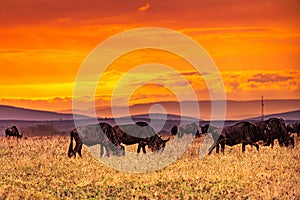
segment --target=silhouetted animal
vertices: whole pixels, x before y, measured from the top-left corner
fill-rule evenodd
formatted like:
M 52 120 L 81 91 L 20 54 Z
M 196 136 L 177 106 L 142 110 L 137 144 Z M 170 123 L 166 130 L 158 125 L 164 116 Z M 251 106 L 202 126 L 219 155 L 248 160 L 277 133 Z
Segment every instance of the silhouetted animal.
M 173 136 L 177 135 L 178 131 L 178 127 L 176 125 L 172 127 L 171 130 L 171 135 Z
M 165 140 L 163 140 L 160 136 L 156 134 L 155 136 L 154 134 L 154 136 L 150 138 L 150 141 L 148 146 L 152 152 L 163 152 L 166 145 L 166 141 L 167 142 L 171 139 L 169 138 Z M 143 147 L 143 151 L 144 153 L 144 149 Z
M 199 134 L 199 132 L 198 127 L 196 123 L 189 123 L 191 124 L 186 124 L 179 127 L 178 136 L 179 138 L 183 137 L 184 134 L 192 134 L 194 136 L 198 134 Z
M 97 124 L 92 124 L 80 127 L 78 127 L 74 129 L 70 132 L 70 144 L 68 154 L 69 157 L 73 157 L 72 156 L 76 157 L 76 153 L 78 153 L 80 157 L 82 156 L 81 151 L 83 143 L 84 144 L 88 146 L 93 146 L 99 144 L 100 144 L 100 157 L 102 157 L 104 153 L 104 147 L 106 150 L 106 154 L 109 158 L 110 155 L 114 155 L 121 156 L 125 155 L 124 147 L 120 145 L 120 141 L 116 134 L 115 130 L 112 127 L 112 126 L 106 123 L 101 123 Z M 73 139 L 75 140 L 76 144 L 74 150 L 73 147 Z
M 298 122 L 293 124 L 289 124 L 285 127 L 287 127 L 287 132 L 290 134 L 296 133 L 298 138 L 300 135 L 300 123 Z
M 259 145 L 255 143 L 259 141 L 259 140 L 263 140 L 265 144 L 269 142 L 269 138 L 270 136 L 267 128 L 263 129 L 260 128 L 260 127 L 248 122 L 240 122 L 232 126 L 230 126 L 224 127 L 221 131 L 220 135 L 214 131 L 213 132 L 213 137 L 214 139 L 218 138 L 216 142 L 210 147 L 209 154 L 211 154 L 211 153 L 215 147 L 217 147 L 216 152 L 219 153 L 219 143 L 221 146 L 221 152 L 224 153 L 225 145 L 232 146 L 242 143 L 242 152 L 245 152 L 245 146 L 248 144 L 255 146 L 258 151 L 259 149 Z
M 195 138 L 197 138 L 201 137 L 200 131 L 198 129 L 195 135 Z
M 22 138 L 22 134 L 20 134 L 16 126 L 14 126 L 7 128 L 5 131 L 5 136 L 7 137 L 14 136 L 12 137 Z
M 158 151 L 159 150 L 163 151 L 167 141 L 169 141 L 170 138 L 166 140 L 163 140 L 159 135 L 155 133 L 154 129 L 148 124 L 145 122 L 138 122 L 134 124 L 115 125 L 114 128 L 116 132 L 116 134 L 120 140 L 120 142 L 126 145 L 138 144 L 137 154 L 138 153 L 140 153 L 141 148 L 144 154 L 146 151 L 145 146 L 148 145 L 152 152 Z
M 209 124 L 206 124 L 203 126 L 200 125 L 202 135 L 203 134 L 211 133 L 216 129 L 218 128 L 216 127 L 215 127 Z
M 271 118 L 265 121 L 255 122 L 254 124 L 259 126 L 262 128 L 268 126 L 270 129 L 270 136 L 271 148 L 273 148 L 274 144 L 274 140 L 277 139 L 280 146 L 284 146 L 283 145 L 287 147 L 291 144 L 293 148 L 294 146 L 294 138 L 290 136 L 290 135 L 287 130 L 285 125 L 285 121 L 283 119 L 279 118 Z

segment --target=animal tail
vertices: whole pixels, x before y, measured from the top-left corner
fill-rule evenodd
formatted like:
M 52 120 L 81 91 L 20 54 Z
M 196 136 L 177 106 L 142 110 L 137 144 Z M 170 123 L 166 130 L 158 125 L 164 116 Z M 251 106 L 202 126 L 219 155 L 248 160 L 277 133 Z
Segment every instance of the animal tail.
M 9 129 L 6 129 L 5 132 L 5 137 L 8 137 L 9 135 Z
M 295 143 L 294 136 L 291 136 L 290 139 L 292 147 L 293 149 L 295 147 Z
M 210 148 L 208 150 L 208 155 L 211 155 L 212 151 L 222 142 L 226 142 L 226 138 L 223 138 L 223 139 L 215 141 L 214 142 Z
M 71 158 L 73 156 L 75 156 L 75 153 L 73 149 L 73 141 L 74 135 L 74 131 L 73 129 L 70 133 L 70 143 L 68 153 L 68 157 Z

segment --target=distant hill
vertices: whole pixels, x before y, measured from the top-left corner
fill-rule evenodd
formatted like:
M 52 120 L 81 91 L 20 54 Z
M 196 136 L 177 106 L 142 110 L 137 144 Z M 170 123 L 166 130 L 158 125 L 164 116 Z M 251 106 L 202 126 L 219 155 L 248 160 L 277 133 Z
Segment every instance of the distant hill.
M 286 121 L 300 121 L 300 110 L 298 110 L 294 111 L 286 112 L 282 113 L 278 113 L 266 115 L 264 117 L 265 119 L 274 118 L 272 117 L 278 118 L 282 118 Z M 249 120 L 254 121 L 261 120 L 261 116 L 257 117 L 256 117 L 248 119 Z
M 20 120 L 33 121 L 62 120 L 72 120 L 74 115 L 70 114 L 65 114 L 54 112 L 35 110 L 31 109 L 19 108 L 17 107 L 0 105 L 0 120 Z M 85 119 L 89 117 L 82 115 L 76 115 L 80 118 Z
M 196 119 L 207 120 L 211 120 L 211 111 L 212 101 L 200 101 L 198 102 L 200 114 L 195 113 L 195 102 L 186 101 L 182 102 L 161 102 L 141 104 L 133 105 L 128 107 L 115 107 L 113 116 L 111 108 L 96 107 L 96 113 L 99 118 L 122 118 L 126 121 L 124 117 L 128 116 L 128 109 L 131 116 L 138 119 L 142 119 L 144 118 L 149 119 L 148 112 L 150 111 L 155 113 L 150 115 L 158 120 L 162 115 L 156 113 L 161 113 L 161 110 L 153 110 L 153 106 L 157 104 L 161 105 L 168 114 L 167 119 L 170 120 L 179 120 L 181 115 L 184 115 L 183 119 L 188 121 L 189 120 L 193 121 Z M 0 120 L 36 120 L 40 121 L 51 120 L 73 120 L 72 110 L 61 112 L 54 112 L 20 108 L 9 106 L 0 105 Z M 226 120 L 259 119 L 261 114 L 261 104 L 260 100 L 246 101 L 232 101 L 227 101 L 226 116 Z M 300 120 L 299 112 L 300 108 L 300 100 L 265 100 L 265 116 L 267 117 L 272 116 L 285 118 L 293 120 Z M 76 110 L 75 112 L 79 118 L 87 119 L 92 112 L 88 109 L 86 110 Z M 180 113 L 182 108 L 185 108 L 184 113 Z M 214 119 L 220 119 L 218 116 Z M 217 114 L 220 114 L 217 109 Z
M 171 120 L 175 121 L 179 120 L 190 121 L 197 121 L 197 120 L 199 121 L 200 120 L 192 117 L 186 116 L 182 116 L 171 114 L 163 115 L 165 114 L 155 113 L 150 114 L 152 115 L 147 114 L 143 114 L 130 116 L 131 118 L 136 119 L 150 119 L 150 116 L 152 119 L 156 119 L 159 120 L 164 119 L 165 116 L 168 119 L 166 120 Z M 124 116 L 126 117 L 121 117 L 118 119 L 127 118 L 128 118 L 128 116 Z
M 140 115 L 146 113 L 148 113 L 150 108 L 156 104 L 160 104 L 166 111 L 166 113 L 177 115 L 182 115 L 180 106 L 184 106 L 185 112 L 183 115 L 192 117 L 196 118 L 200 118 L 204 120 L 209 120 L 211 117 L 211 111 L 212 101 L 198 101 L 200 116 L 195 116 L 194 110 L 195 112 L 194 102 L 189 101 L 185 101 L 180 103 L 172 101 L 168 101 L 166 102 L 160 102 L 140 104 L 132 105 L 128 107 L 130 108 L 119 106 L 114 109 L 114 116 L 110 107 L 102 108 L 104 107 L 97 107 L 96 110 L 98 117 L 119 117 L 126 116 L 129 110 L 131 115 Z M 261 115 L 261 100 L 239 101 L 228 100 L 227 102 L 226 116 L 226 120 L 237 120 L 250 118 L 254 118 Z M 265 115 L 276 113 L 280 113 L 289 112 L 296 110 L 300 110 L 300 100 L 265 100 L 264 102 L 265 106 L 264 107 Z M 74 111 L 78 114 L 89 115 L 89 113 L 92 113 L 90 109 L 80 111 L 80 110 Z M 73 111 L 69 110 L 64 112 L 70 113 Z M 160 111 L 154 111 L 160 114 Z

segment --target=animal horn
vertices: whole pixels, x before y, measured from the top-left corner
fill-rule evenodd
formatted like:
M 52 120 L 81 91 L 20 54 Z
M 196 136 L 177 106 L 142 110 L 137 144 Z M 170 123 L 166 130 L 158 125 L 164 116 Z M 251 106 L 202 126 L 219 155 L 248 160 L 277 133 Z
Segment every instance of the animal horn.
M 162 141 L 167 142 L 170 140 L 170 136 L 168 139 Z

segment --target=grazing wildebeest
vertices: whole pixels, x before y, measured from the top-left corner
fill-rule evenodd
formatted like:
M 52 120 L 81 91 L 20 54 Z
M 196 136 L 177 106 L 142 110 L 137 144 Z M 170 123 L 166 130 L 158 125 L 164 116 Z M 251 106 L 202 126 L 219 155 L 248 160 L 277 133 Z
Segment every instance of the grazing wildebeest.
M 76 153 L 78 153 L 80 157 L 82 156 L 81 151 L 83 143 L 84 144 L 88 146 L 93 146 L 99 144 L 100 144 L 100 157 L 102 157 L 104 153 L 104 147 L 106 150 L 106 154 L 109 158 L 110 155 L 114 155 L 121 156 L 125 155 L 124 147 L 120 145 L 120 141 L 116 135 L 116 133 L 112 126 L 108 124 L 103 122 L 103 123 L 96 124 L 92 124 L 84 126 L 78 127 L 72 130 L 70 134 L 70 144 L 68 154 L 69 157 L 73 157 L 72 156 L 76 157 Z M 73 150 L 73 139 L 75 140 L 76 144 L 75 148 Z
M 292 147 L 294 147 L 294 139 L 288 132 L 284 120 L 280 118 L 271 118 L 265 121 L 255 122 L 254 124 L 261 127 L 262 128 L 268 126 L 270 129 L 271 148 L 273 148 L 274 144 L 274 140 L 277 139 L 280 146 L 286 145 L 284 146 L 288 147 L 291 143 Z
M 7 137 L 14 136 L 12 137 L 22 138 L 22 134 L 20 134 L 16 126 L 14 126 L 7 128 L 5 131 L 5 136 Z
M 171 130 L 171 135 L 173 136 L 177 135 L 178 131 L 178 127 L 176 125 L 172 127 Z
M 170 138 L 166 140 L 163 140 L 159 135 L 155 133 L 154 129 L 148 124 L 145 122 L 137 122 L 134 124 L 130 124 L 118 125 L 114 126 L 117 135 L 120 140 L 120 142 L 126 145 L 138 144 L 137 154 L 138 153 L 140 153 L 141 148 L 144 154 L 146 151 L 145 146 L 148 145 L 152 152 L 158 151 L 159 150 L 163 151 L 167 141 L 169 141 Z
M 197 138 L 201 137 L 200 131 L 198 129 L 195 135 L 195 138 Z
M 295 129 L 297 132 L 297 137 L 300 137 L 300 123 L 298 122 L 296 123 L 295 124 Z
M 212 154 L 211 153 L 215 147 L 217 147 L 216 151 L 218 154 L 219 150 L 219 143 L 221 146 L 221 152 L 224 153 L 225 145 L 232 146 L 242 143 L 242 151 L 244 154 L 245 150 L 245 146 L 248 144 L 255 146 L 258 151 L 259 149 L 259 145 L 255 143 L 261 140 L 263 140 L 265 144 L 269 143 L 269 136 L 270 138 L 269 132 L 267 127 L 263 129 L 249 122 L 240 122 L 236 124 L 231 126 L 224 127 L 221 131 L 220 135 L 214 136 L 215 133 L 216 135 L 217 128 L 213 133 L 213 137 L 214 139 L 218 138 L 216 142 L 211 146 L 209 150 L 209 154 Z
M 215 127 L 209 124 L 206 124 L 203 126 L 200 125 L 202 135 L 203 134 L 211 133 L 216 129 L 218 128 L 216 127 Z
M 157 134 L 154 135 L 154 136 L 150 138 L 150 142 L 146 144 L 148 144 L 148 146 L 152 152 L 163 152 L 165 148 L 166 144 L 166 142 L 170 140 L 170 138 L 169 138 L 165 140 L 164 140 Z M 145 152 L 145 146 L 141 146 L 141 147 L 143 151 L 144 154 Z
M 298 138 L 300 135 L 300 123 L 297 122 L 293 124 L 288 124 L 287 127 L 287 132 L 290 134 L 296 133 Z
M 179 127 L 178 130 L 178 136 L 179 138 L 183 137 L 184 134 L 192 134 L 194 136 L 198 134 L 199 134 L 199 132 L 198 127 L 196 123 L 189 123 L 191 124 L 186 124 Z

